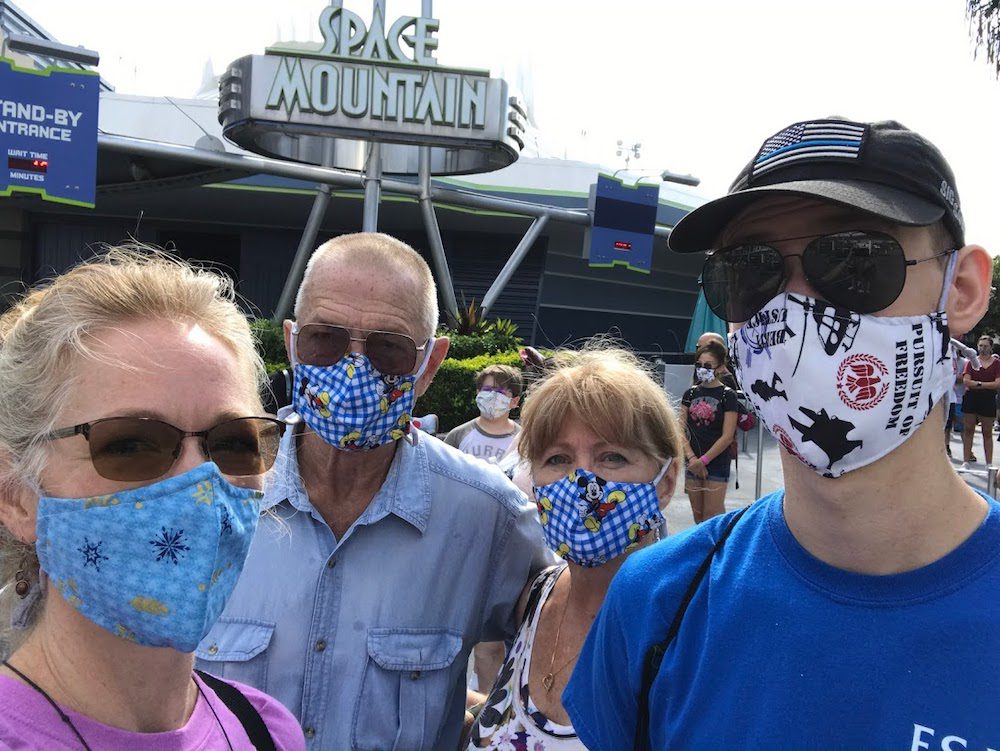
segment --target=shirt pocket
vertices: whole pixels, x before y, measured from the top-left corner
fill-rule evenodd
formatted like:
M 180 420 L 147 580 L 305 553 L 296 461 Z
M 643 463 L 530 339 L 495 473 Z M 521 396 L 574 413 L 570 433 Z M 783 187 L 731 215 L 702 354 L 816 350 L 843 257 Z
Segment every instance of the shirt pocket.
M 195 653 L 198 668 L 219 677 L 244 683 L 266 692 L 267 670 L 267 650 L 273 635 L 275 623 L 246 618 L 220 617 L 199 645 Z
M 462 639 L 458 632 L 440 629 L 378 629 L 369 629 L 367 640 L 368 658 L 354 714 L 353 745 L 357 751 L 429 751 L 447 713 L 451 679 L 449 670 L 462 648 Z

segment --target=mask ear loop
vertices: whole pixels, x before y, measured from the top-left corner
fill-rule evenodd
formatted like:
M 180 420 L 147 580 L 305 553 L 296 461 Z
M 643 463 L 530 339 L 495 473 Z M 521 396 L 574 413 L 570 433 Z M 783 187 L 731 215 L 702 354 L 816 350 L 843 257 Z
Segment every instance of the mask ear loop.
M 670 457 L 662 467 L 651 483 L 655 487 L 662 480 L 671 464 L 673 461 L 674 457 Z
M 431 337 L 424 346 L 424 356 L 419 368 L 414 376 L 414 384 L 419 380 L 426 370 L 429 364 L 436 339 Z M 411 422 L 411 429 L 406 432 L 403 437 L 411 446 L 416 446 L 418 441 L 418 435 L 419 429 L 413 428 Z
M 945 307 L 954 275 L 954 271 L 957 263 L 958 248 L 951 251 L 945 273 L 944 282 L 937 308 L 938 311 L 943 311 Z

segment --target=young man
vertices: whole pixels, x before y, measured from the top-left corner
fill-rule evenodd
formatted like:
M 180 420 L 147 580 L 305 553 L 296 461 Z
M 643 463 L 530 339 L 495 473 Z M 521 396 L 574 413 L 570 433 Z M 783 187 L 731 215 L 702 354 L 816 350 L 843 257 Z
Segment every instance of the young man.
M 463 452 L 492 463 L 497 463 L 506 455 L 521 427 L 509 417 L 510 412 L 518 406 L 523 386 L 522 376 L 518 369 L 504 365 L 490 365 L 475 375 L 477 393 L 476 402 L 481 415 L 453 429 L 446 435 L 445 442 Z
M 738 379 L 766 426 L 779 441 L 786 487 L 737 513 L 718 517 L 632 556 L 619 572 L 589 635 L 563 700 L 580 738 L 591 751 L 618 749 L 822 748 L 931 750 L 1000 749 L 1000 504 L 967 487 L 948 462 L 941 441 L 944 394 L 954 385 L 948 338 L 970 331 L 988 308 L 992 260 L 982 247 L 966 244 L 953 173 L 936 147 L 896 122 L 859 123 L 829 119 L 794 124 L 766 140 L 725 196 L 698 208 L 679 222 L 669 241 L 676 252 L 712 251 L 701 276 L 711 307 L 731 323 L 731 351 Z

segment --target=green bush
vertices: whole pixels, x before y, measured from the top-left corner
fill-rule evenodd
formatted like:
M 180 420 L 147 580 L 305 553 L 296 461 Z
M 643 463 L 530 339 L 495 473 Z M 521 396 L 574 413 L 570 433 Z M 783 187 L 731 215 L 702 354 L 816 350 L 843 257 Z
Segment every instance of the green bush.
M 479 415 L 475 401 L 476 397 L 475 374 L 488 365 L 495 364 L 510 365 L 521 369 L 523 365 L 518 353 L 515 351 L 498 354 L 489 354 L 460 359 L 450 357 L 444 360 L 429 389 L 417 402 L 415 411 L 417 415 L 437 414 L 439 422 L 439 432 L 445 432 Z
M 257 340 L 258 350 L 266 363 L 269 373 L 282 368 L 288 367 L 288 359 L 285 347 L 283 330 L 281 325 L 272 323 L 269 319 L 253 319 L 251 323 L 251 328 Z
M 456 359 L 466 359 L 482 355 L 494 355 L 518 350 L 522 343 L 521 339 L 513 335 L 489 331 L 483 334 L 474 334 L 470 335 L 453 333 L 452 331 L 444 330 L 438 334 L 447 336 L 450 340 L 449 357 Z
M 476 394 L 474 374 L 491 363 L 504 364 L 522 368 L 523 364 L 517 352 L 522 340 L 508 332 L 462 335 L 444 331 L 451 341 L 449 356 L 442 364 L 430 388 L 418 401 L 415 412 L 419 415 L 436 414 L 439 419 L 439 431 L 446 431 L 478 415 L 475 399 Z M 250 322 L 257 340 L 258 348 L 264 360 L 268 375 L 289 366 L 284 341 L 282 327 L 266 319 L 257 319 Z

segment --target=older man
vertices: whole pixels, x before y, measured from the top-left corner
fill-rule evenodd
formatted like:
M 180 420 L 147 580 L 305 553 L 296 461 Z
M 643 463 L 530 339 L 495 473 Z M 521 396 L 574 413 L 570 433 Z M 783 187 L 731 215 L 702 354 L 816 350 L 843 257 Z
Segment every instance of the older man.
M 448 350 L 447 338 L 433 338 L 438 316 L 434 283 L 426 263 L 406 244 L 379 233 L 340 236 L 320 247 L 310 259 L 296 302 L 295 322 L 285 321 L 286 345 L 295 373 L 293 408 L 301 423 L 285 440 L 266 493 L 264 517 L 239 584 L 221 619 L 197 651 L 202 668 L 264 689 L 280 700 L 299 718 L 311 749 L 452 749 L 457 745 L 465 709 L 466 665 L 471 647 L 479 641 L 504 639 L 515 633 L 514 608 L 525 582 L 549 560 L 534 511 L 498 470 L 409 427 L 415 399 L 425 392 Z
M 700 279 L 708 302 L 731 326 L 731 353 L 737 375 L 763 422 L 779 442 L 786 487 L 733 514 L 721 516 L 631 557 L 618 572 L 562 699 L 581 740 L 592 751 L 635 749 L 1000 749 L 1000 503 L 973 490 L 954 472 L 941 443 L 945 397 L 954 384 L 948 334 L 963 335 L 978 323 L 990 302 L 991 258 L 982 247 L 967 242 L 953 173 L 941 153 L 925 138 L 893 121 L 866 123 L 833 118 L 793 124 L 765 140 L 724 197 L 703 205 L 677 223 L 669 242 L 673 251 L 711 251 Z

